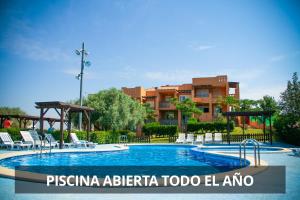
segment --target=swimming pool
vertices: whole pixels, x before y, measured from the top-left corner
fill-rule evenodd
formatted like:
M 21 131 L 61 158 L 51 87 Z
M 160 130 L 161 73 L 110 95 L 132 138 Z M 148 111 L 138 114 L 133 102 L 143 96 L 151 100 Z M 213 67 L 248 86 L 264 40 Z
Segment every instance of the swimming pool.
M 61 153 L 25 155 L 12 157 L 0 160 L 0 166 L 6 167 L 12 169 L 18 166 L 200 166 L 204 168 L 203 174 L 209 174 L 228 171 L 235 169 L 240 168 L 239 158 L 228 156 L 214 156 L 191 150 L 197 146 L 187 145 L 134 145 L 129 147 L 129 149 L 120 151 L 98 152 L 69 152 Z

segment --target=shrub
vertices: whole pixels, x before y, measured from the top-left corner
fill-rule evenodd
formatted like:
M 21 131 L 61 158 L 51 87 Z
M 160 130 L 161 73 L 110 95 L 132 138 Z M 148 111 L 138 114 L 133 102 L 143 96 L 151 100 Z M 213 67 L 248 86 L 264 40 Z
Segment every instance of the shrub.
M 288 116 L 279 116 L 274 122 L 274 128 L 276 129 L 276 133 L 277 133 L 280 139 L 290 144 L 300 146 L 300 130 L 299 123 L 294 117 L 290 116 L 286 115 Z
M 200 122 L 196 123 L 188 123 L 187 126 L 187 131 L 190 132 L 222 132 L 226 132 L 227 128 L 227 123 L 221 122 Z M 230 131 L 232 131 L 234 128 L 234 123 L 232 122 L 229 123 L 230 127 Z
M 160 125 L 160 124 L 156 122 L 157 123 L 151 123 L 144 125 L 142 129 L 144 134 L 147 136 L 151 136 L 155 134 L 157 136 L 167 136 L 165 135 L 171 136 L 175 135 L 177 133 L 178 129 L 176 125 Z
M 12 127 L 10 128 L 4 128 L 0 129 L 0 132 L 5 132 L 9 133 L 10 137 L 11 135 L 12 140 L 17 141 L 21 141 L 22 139 L 22 137 L 20 133 L 21 132 L 19 131 L 24 129 L 14 128 L 16 127 Z

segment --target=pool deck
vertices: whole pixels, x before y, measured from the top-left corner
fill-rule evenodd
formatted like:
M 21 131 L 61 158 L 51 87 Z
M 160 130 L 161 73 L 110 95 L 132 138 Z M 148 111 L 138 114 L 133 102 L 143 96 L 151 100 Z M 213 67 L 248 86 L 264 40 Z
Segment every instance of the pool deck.
M 191 200 L 195 199 L 206 200 L 210 199 L 229 200 L 263 200 L 270 199 L 279 200 L 300 199 L 300 192 L 299 194 L 300 182 L 299 180 L 300 174 L 299 168 L 300 164 L 300 157 L 294 156 L 292 152 L 286 151 L 288 152 L 264 153 L 261 155 L 261 159 L 267 162 L 271 166 L 286 166 L 286 193 L 282 194 L 211 194 L 75 194 L 77 195 L 71 194 L 16 194 L 14 190 L 15 184 L 15 180 L 6 178 L 0 177 L 0 188 L 1 198 L 4 199 L 40 200 L 52 198 L 57 199 L 77 200 L 78 199 L 108 199 L 106 200 L 121 199 L 125 200 L 136 199 L 150 200 L 154 199 Z M 108 151 L 111 149 L 107 146 L 101 145 L 100 149 L 103 151 Z M 0 155 L 8 153 L 18 153 L 19 151 L 14 152 L 10 151 L 0 151 Z M 294 146 L 280 145 L 279 143 L 278 147 L 284 147 L 291 148 Z M 65 149 L 69 151 L 74 151 L 71 149 Z M 89 151 L 92 149 L 88 149 L 84 151 Z M 247 159 L 251 157 L 252 156 L 247 156 Z M 62 150 L 56 150 L 59 152 Z M 118 147 L 114 147 L 119 149 Z M 82 151 L 83 149 L 79 149 Z
M 57 149 L 53 149 L 52 148 L 51 153 L 60 153 L 79 152 L 101 152 L 118 151 L 127 150 L 128 146 L 117 144 L 106 144 L 104 145 L 98 145 L 94 148 L 73 148 Z M 7 151 L 1 151 L 0 156 L 0 160 L 12 157 L 27 155 L 37 155 L 41 153 L 42 152 L 39 150 L 33 150 L 13 151 L 9 151 L 5 150 Z M 15 176 L 15 170 L 6 167 L 0 166 L 0 176 L 2 176 L 10 178 L 14 178 Z M 45 154 L 50 153 L 49 149 L 45 150 L 43 150 L 42 153 Z
M 201 151 L 201 147 L 207 147 L 205 146 L 199 146 L 192 144 L 167 144 L 161 143 L 163 144 L 130 144 L 126 145 L 122 144 L 108 144 L 98 145 L 94 148 L 73 148 L 55 149 L 51 149 L 51 153 L 58 153 L 81 152 L 99 152 L 118 151 L 127 150 L 129 145 L 157 145 L 180 146 L 189 146 L 194 147 L 193 150 L 196 151 Z M 8 158 L 13 157 L 28 155 L 37 155 L 41 153 L 45 154 L 50 153 L 50 149 L 41 151 L 39 150 L 34 150 L 12 151 L 3 151 L 0 154 L 0 160 Z M 7 167 L 0 166 L 0 176 L 10 178 L 15 178 L 15 170 Z M 220 156 L 238 158 L 235 152 L 213 151 L 206 151 L 206 153 L 213 154 Z M 247 156 L 247 160 L 250 162 L 250 166 L 255 166 L 254 156 Z M 26 179 L 35 176 L 37 180 L 44 179 L 40 178 L 38 174 L 26 174 Z M 267 162 L 263 160 L 260 161 L 261 166 L 268 166 Z M 265 169 L 260 167 L 260 171 L 254 171 L 253 174 L 259 173 L 261 171 Z M 288 149 L 283 149 L 284 152 L 288 152 Z M 244 170 L 248 170 L 246 166 Z M 214 146 L 215 149 L 219 146 Z M 211 145 L 210 148 L 214 148 Z M 220 177 L 224 175 L 220 174 Z M 234 169 L 232 172 L 234 173 Z

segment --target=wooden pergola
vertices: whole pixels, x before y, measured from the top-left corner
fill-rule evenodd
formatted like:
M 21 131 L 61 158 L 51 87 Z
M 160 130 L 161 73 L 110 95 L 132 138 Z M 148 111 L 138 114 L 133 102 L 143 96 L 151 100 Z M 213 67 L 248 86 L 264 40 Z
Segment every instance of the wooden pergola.
M 269 128 L 270 134 L 270 142 L 272 146 L 272 126 L 271 119 L 272 121 L 272 116 L 274 113 L 274 111 L 235 111 L 233 112 L 224 112 L 223 115 L 226 116 L 227 122 L 227 137 L 229 145 L 230 143 L 230 121 L 232 117 L 243 117 L 243 135 L 245 131 L 245 117 L 256 116 L 254 117 L 259 117 L 259 116 L 263 118 L 263 133 L 265 137 L 266 131 L 266 119 L 269 118 L 270 124 Z
M 19 123 L 19 128 L 22 128 L 22 124 L 24 129 L 25 127 L 26 129 L 27 122 L 32 121 L 32 129 L 34 129 L 36 124 L 40 119 L 40 117 L 36 116 L 27 115 L 11 114 L 0 114 L 0 127 L 3 127 L 3 123 L 5 119 L 11 118 L 16 119 Z M 60 119 L 57 118 L 45 117 L 43 120 L 48 122 L 50 127 L 54 127 L 52 126 L 56 123 L 54 122 L 60 122 Z
M 40 109 L 40 118 L 39 116 L 40 124 L 40 129 L 41 133 L 43 133 L 43 129 L 44 127 L 43 122 L 45 118 L 45 114 L 50 110 L 48 109 L 53 109 L 56 111 L 60 118 L 60 146 L 61 150 L 63 148 L 64 136 L 63 132 L 64 126 L 64 121 L 67 120 L 67 125 L 68 135 L 70 135 L 71 129 L 71 117 L 73 113 L 83 113 L 83 115 L 87 121 L 88 126 L 87 127 L 87 140 L 89 140 L 89 133 L 91 129 L 91 112 L 95 109 L 89 107 L 76 105 L 63 102 L 55 101 L 51 101 L 49 102 L 36 102 L 36 108 Z

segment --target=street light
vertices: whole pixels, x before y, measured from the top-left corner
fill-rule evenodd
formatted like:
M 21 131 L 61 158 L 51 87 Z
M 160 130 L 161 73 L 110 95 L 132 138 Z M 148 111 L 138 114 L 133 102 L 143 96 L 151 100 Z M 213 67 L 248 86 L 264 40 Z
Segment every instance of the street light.
M 75 50 L 76 55 L 81 56 L 81 72 L 76 77 L 76 79 L 80 80 L 80 106 L 82 106 L 82 90 L 83 78 L 83 74 L 84 66 L 85 66 L 89 67 L 91 64 L 91 62 L 86 60 L 87 55 L 88 57 L 88 53 L 84 48 L 84 41 L 82 44 L 82 48 L 79 50 Z M 82 114 L 80 111 L 79 116 L 79 122 L 78 126 L 80 131 L 82 127 Z

